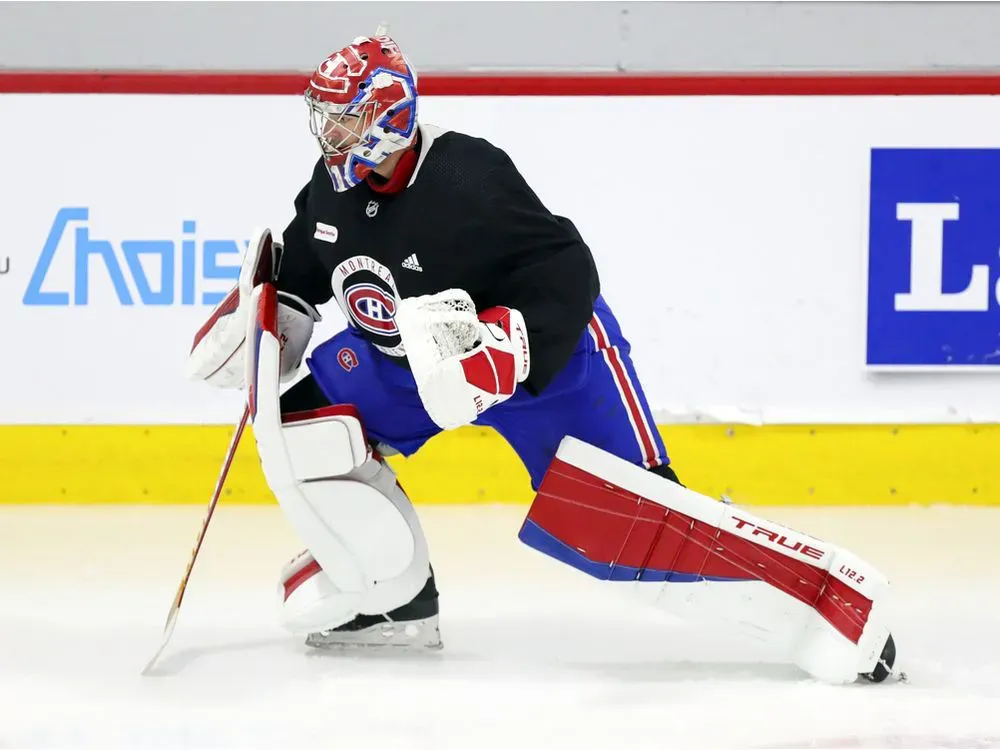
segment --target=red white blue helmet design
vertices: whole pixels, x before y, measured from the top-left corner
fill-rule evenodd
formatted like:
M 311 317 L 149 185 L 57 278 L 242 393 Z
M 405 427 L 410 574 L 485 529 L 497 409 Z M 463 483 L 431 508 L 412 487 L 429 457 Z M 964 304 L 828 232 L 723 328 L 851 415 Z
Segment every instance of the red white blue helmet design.
M 328 56 L 312 74 L 304 95 L 310 111 L 310 129 L 319 144 L 335 190 L 341 192 L 355 186 L 390 155 L 413 144 L 417 134 L 417 76 L 395 43 L 389 36 L 357 37 L 350 45 Z

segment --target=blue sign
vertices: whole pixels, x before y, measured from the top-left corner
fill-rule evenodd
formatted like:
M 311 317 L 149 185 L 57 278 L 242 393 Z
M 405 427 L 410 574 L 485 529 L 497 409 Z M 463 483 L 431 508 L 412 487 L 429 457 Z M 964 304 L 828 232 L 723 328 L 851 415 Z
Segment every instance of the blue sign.
M 873 149 L 871 155 L 867 320 L 867 365 L 875 366 L 955 368 L 971 366 L 1000 366 L 1000 153 L 1000 149 Z
M 198 291 L 204 280 L 217 280 L 231 287 L 238 279 L 240 258 L 248 241 L 224 240 L 206 240 L 199 243 L 194 236 L 197 223 L 187 220 L 182 222 L 183 237 L 179 243 L 171 239 L 125 239 L 116 245 L 108 240 L 91 238 L 88 207 L 69 207 L 58 210 L 23 297 L 23 304 L 34 306 L 84 306 L 90 304 L 93 267 L 91 261 L 96 260 L 110 280 L 120 305 L 214 305 L 223 299 L 227 291 Z M 62 252 L 72 252 L 72 282 L 63 287 L 47 280 L 65 235 L 73 239 Z M 141 260 L 143 256 L 152 258 L 157 271 L 151 280 Z

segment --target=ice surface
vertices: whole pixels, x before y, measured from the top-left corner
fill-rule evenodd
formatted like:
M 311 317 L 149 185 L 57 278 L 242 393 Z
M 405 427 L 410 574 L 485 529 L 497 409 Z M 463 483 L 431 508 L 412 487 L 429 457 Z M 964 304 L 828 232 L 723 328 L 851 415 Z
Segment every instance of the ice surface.
M 138 674 L 158 644 L 161 628 L 204 512 L 201 507 L 126 507 L 0 507 L 0 748 L 20 747 L 489 748 L 890 747 L 1000 747 L 1000 509 L 948 508 L 838 509 L 754 509 L 762 515 L 850 547 L 887 571 L 895 585 L 896 637 L 910 680 L 907 684 L 829 686 L 816 683 L 756 645 L 685 625 L 520 545 L 515 536 L 525 509 L 517 506 L 421 507 L 442 597 L 443 651 L 427 655 L 312 653 L 273 624 L 277 570 L 299 547 L 276 507 L 219 507 L 196 567 L 173 640 L 153 678 Z

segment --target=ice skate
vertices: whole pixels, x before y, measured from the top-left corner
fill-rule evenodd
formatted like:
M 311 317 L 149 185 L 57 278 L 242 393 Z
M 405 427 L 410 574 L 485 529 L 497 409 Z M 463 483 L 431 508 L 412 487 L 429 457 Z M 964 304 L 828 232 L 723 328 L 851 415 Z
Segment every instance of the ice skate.
M 906 673 L 894 669 L 896 658 L 896 649 L 893 637 L 890 634 L 882 651 L 878 661 L 874 669 L 869 673 L 863 673 L 858 676 L 864 680 L 875 683 L 879 683 L 884 681 L 891 676 L 900 681 L 906 682 Z
M 438 649 L 443 647 L 440 635 L 438 596 L 432 571 L 425 586 L 412 601 L 385 614 L 373 615 L 359 615 L 347 623 L 334 629 L 308 634 L 305 645 L 320 649 L 363 648 L 391 647 L 415 650 Z

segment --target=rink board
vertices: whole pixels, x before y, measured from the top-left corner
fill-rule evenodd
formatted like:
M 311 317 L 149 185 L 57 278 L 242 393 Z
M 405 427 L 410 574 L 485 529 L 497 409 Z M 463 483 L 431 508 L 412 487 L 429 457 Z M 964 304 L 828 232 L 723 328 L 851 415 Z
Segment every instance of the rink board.
M 726 495 L 738 503 L 768 505 L 898 505 L 919 504 L 1000 505 L 1000 485 L 995 470 L 1000 440 L 1000 425 L 690 425 L 673 424 L 659 426 L 675 468 L 686 485 L 715 498 Z M 52 426 L 0 425 L 0 503 L 129 503 L 138 504 L 207 503 L 233 429 L 226 426 L 142 426 L 124 425 Z M 417 504 L 526 503 L 533 498 L 527 475 L 513 451 L 496 432 L 486 428 L 468 427 L 439 435 L 411 459 L 390 458 L 404 486 Z M 224 502 L 245 504 L 274 503 L 264 483 L 251 434 L 240 445 L 224 495 Z

